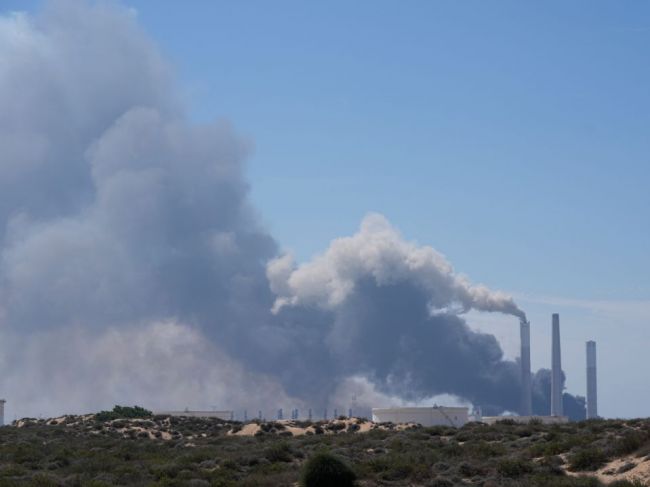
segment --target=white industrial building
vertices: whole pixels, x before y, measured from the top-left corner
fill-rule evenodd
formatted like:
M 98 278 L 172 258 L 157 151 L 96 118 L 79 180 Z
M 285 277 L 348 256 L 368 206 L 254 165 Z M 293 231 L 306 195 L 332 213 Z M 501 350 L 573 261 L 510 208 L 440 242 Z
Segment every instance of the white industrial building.
M 469 411 L 467 407 L 452 407 L 435 406 L 431 407 L 409 407 L 387 408 L 372 408 L 372 418 L 373 422 L 411 423 L 419 424 L 423 426 L 434 426 L 439 425 L 446 426 L 461 427 L 469 421 Z

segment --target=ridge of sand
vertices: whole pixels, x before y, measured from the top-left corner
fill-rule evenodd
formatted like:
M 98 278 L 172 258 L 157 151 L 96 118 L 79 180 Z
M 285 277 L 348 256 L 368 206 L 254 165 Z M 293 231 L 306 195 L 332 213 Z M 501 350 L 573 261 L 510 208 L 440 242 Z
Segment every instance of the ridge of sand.
M 267 432 L 270 434 L 276 434 L 289 433 L 293 436 L 300 436 L 310 434 L 317 434 L 317 429 L 321 430 L 320 434 L 329 435 L 343 433 L 365 433 L 375 429 L 382 430 L 391 430 L 400 431 L 417 426 L 411 423 L 397 424 L 375 423 L 371 421 L 357 418 L 347 418 L 325 421 L 320 421 L 309 423 L 307 421 L 291 420 L 282 420 L 268 421 L 260 423 L 256 422 L 247 423 L 243 427 L 231 429 L 227 435 L 238 436 L 253 436 L 261 432 Z
M 636 480 L 646 483 L 650 482 L 650 458 L 646 457 L 638 457 L 633 454 L 613 460 L 608 463 L 596 472 L 596 476 L 602 481 L 606 483 L 612 482 L 618 480 L 627 480 L 631 481 Z
M 650 456 L 640 457 L 632 454 L 626 456 L 614 459 L 608 462 L 596 471 L 583 471 L 577 472 L 569 471 L 566 463 L 562 466 L 567 475 L 576 477 L 585 476 L 594 476 L 604 483 L 608 484 L 619 480 L 640 481 L 646 484 L 650 483 Z M 566 461 L 568 456 L 567 453 L 559 456 Z

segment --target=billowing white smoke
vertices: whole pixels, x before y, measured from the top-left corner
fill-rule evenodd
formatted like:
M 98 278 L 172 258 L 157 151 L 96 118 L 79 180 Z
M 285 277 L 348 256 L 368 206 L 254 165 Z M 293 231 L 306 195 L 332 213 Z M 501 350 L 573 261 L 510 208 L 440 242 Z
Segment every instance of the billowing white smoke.
M 370 214 L 363 220 L 359 232 L 352 236 L 334 240 L 324 254 L 307 263 L 297 266 L 289 254 L 270 261 L 267 268 L 267 275 L 272 289 L 277 296 L 273 309 L 276 313 L 284 306 L 318 306 L 328 309 L 336 309 L 353 293 L 358 282 L 367 277 L 372 278 L 379 287 L 406 281 L 412 283 L 426 293 L 432 312 L 447 311 L 463 312 L 473 309 L 481 311 L 500 312 L 522 317 L 523 313 L 508 294 L 492 291 L 484 286 L 471 284 L 467 278 L 455 273 L 450 263 L 431 247 L 417 245 L 404 240 L 397 230 L 380 214 Z
M 258 406 L 286 398 L 278 381 L 257 371 L 248 373 L 245 361 L 236 360 L 222 350 L 231 343 L 240 324 L 266 314 L 272 299 L 258 289 L 267 289 L 263 263 L 275 254 L 275 242 L 257 226 L 248 202 L 241 166 L 248 146 L 223 122 L 199 126 L 189 123 L 182 113 L 170 71 L 153 45 L 139 29 L 133 12 L 110 4 L 69 0 L 49 2 L 37 16 L 13 14 L 0 17 L 0 248 L 0 356 L 3 366 L 0 376 L 0 395 L 7 397 L 9 414 L 32 415 L 110 407 L 117 402 L 137 402 L 153 407 Z M 218 328 L 221 340 L 211 342 L 205 338 Z
M 495 337 L 471 331 L 458 314 L 471 309 L 523 315 L 509 297 L 469 283 L 434 249 L 407 242 L 379 215 L 368 216 L 355 236 L 335 240 L 322 256 L 297 267 L 288 256 L 278 256 L 276 243 L 255 220 L 242 168 L 248 145 L 225 123 L 197 125 L 186 119 L 166 63 L 138 27 L 134 12 L 109 4 L 62 0 L 49 2 L 39 15 L 0 15 L 0 364 L 0 395 L 7 396 L 9 415 L 50 414 L 110 407 L 116 403 L 137 403 L 151 407 L 288 408 L 349 402 L 347 385 L 365 383 L 365 399 L 417 401 L 447 393 L 475 402 L 513 409 L 518 401 L 516 366 L 504 360 Z
M 376 385 L 369 381 L 366 377 L 360 376 L 351 376 L 340 382 L 337 387 L 333 396 L 339 400 L 344 400 L 348 401 L 360 411 L 369 411 L 374 407 L 380 405 L 383 407 L 407 407 L 430 406 L 434 404 L 449 406 L 459 406 L 472 407 L 471 403 L 457 396 L 449 394 L 442 394 L 423 398 L 419 400 L 408 400 L 402 397 L 384 393 L 377 389 Z

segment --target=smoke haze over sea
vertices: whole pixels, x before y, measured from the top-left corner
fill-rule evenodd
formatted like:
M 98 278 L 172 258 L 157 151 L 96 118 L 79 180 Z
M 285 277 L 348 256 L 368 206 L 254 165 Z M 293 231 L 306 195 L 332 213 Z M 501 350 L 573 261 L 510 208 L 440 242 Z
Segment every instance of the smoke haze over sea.
M 469 310 L 512 315 L 512 334 L 523 312 L 508 295 L 479 285 L 454 270 L 450 262 L 433 248 L 408 241 L 382 214 L 368 213 L 355 234 L 323 243 L 324 252 L 307 262 L 297 264 L 265 228 L 250 200 L 244 165 L 251 146 L 226 120 L 201 125 L 189 120 L 170 65 L 138 25 L 134 12 L 113 4 L 65 0 L 48 2 L 37 15 L 15 14 L 0 17 L 0 320 L 0 392 L 20 417 L 89 411 L 136 403 L 152 409 L 217 408 L 256 411 L 264 405 L 268 415 L 279 408 L 349 408 L 353 401 L 363 411 L 372 406 L 440 401 L 482 405 L 485 412 L 517 411 L 519 404 L 519 366 L 505 358 L 496 337 L 469 328 L 464 317 Z M 534 407 L 539 414 L 547 412 L 549 371 L 540 370 L 534 377 Z M 580 415 L 580 401 L 567 394 L 567 400 Z

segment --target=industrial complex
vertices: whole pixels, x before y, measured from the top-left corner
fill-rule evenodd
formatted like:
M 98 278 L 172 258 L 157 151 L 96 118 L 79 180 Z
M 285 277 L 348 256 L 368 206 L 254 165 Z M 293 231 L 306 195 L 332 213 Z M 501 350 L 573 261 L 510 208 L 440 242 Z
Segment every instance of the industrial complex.
M 523 317 L 520 321 L 520 331 L 521 401 L 519 415 L 507 416 L 508 419 L 524 423 L 534 420 L 547 424 L 567 422 L 569 418 L 564 415 L 562 397 L 563 399 L 564 379 L 561 363 L 560 314 L 554 313 L 552 317 L 551 373 L 550 410 L 548 415 L 532 415 L 532 396 L 530 350 L 530 322 Z M 424 426 L 442 425 L 459 427 L 469 421 L 479 421 L 490 424 L 503 419 L 504 416 L 485 417 L 477 413 L 470 415 L 468 407 L 447 407 L 434 405 L 430 407 L 376 408 L 372 410 L 373 421 L 382 422 L 418 423 Z M 596 345 L 596 341 L 586 342 L 587 390 L 586 418 L 590 419 L 598 417 L 597 406 Z
M 568 418 L 563 411 L 563 401 L 564 377 L 561 366 L 560 314 L 554 313 L 551 320 L 552 330 L 551 362 L 550 409 L 547 415 L 533 415 L 532 386 L 530 346 L 530 322 L 525 318 L 520 319 L 520 337 L 521 401 L 518 415 L 498 416 L 482 416 L 479 407 L 470 414 L 469 407 L 454 407 L 434 405 L 430 407 L 412 407 L 372 408 L 372 418 L 373 422 L 408 423 L 416 423 L 425 426 L 445 426 L 460 427 L 470 421 L 477 421 L 491 424 L 506 418 L 518 422 L 526 423 L 533 420 L 546 424 L 567 422 Z M 597 374 L 596 341 L 586 341 L 586 419 L 598 418 L 597 397 Z M 173 411 L 155 411 L 158 415 L 210 418 L 219 418 L 225 420 L 242 419 L 247 422 L 248 417 L 245 411 L 243 418 L 236 418 L 233 410 L 194 411 L 186 409 Z M 4 425 L 4 412 L 5 400 L 0 398 L 0 426 Z M 292 419 L 298 419 L 299 413 L 296 408 L 292 413 Z M 277 419 L 283 420 L 282 409 L 279 409 Z M 312 420 L 312 410 L 309 408 L 309 420 Z M 322 417 L 327 420 L 327 409 Z M 259 419 L 263 418 L 261 410 L 258 415 Z M 338 415 L 335 408 L 334 417 Z M 352 416 L 351 408 L 348 416 Z

